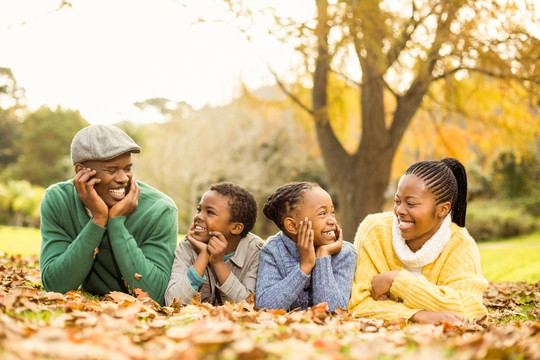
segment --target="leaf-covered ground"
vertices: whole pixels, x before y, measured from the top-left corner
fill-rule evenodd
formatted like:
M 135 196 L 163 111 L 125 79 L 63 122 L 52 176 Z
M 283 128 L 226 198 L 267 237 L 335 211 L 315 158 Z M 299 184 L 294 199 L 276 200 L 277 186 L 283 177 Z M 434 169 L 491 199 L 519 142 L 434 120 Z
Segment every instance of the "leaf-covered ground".
M 41 286 L 39 268 L 35 257 L 6 256 L 0 253 L 0 359 L 261 359 L 441 359 L 540 359 L 540 284 L 508 283 L 492 283 L 485 293 L 484 301 L 489 310 L 489 315 L 472 323 L 455 326 L 448 324 L 436 326 L 351 318 L 346 311 L 326 312 L 323 304 L 305 311 L 290 312 L 257 310 L 248 302 L 215 307 L 194 301 L 190 306 L 161 307 L 140 291 L 136 297 L 121 293 L 112 293 L 100 299 L 76 290 L 65 294 L 45 292 Z

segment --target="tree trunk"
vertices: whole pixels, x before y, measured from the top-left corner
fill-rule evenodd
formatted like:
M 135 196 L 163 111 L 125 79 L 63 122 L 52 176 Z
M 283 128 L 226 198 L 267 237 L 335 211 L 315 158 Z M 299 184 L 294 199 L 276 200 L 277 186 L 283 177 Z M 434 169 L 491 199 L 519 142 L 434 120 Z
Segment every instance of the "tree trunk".
M 398 99 L 398 104 L 390 128 L 385 125 L 385 108 L 383 99 L 385 84 L 376 57 L 362 63 L 363 79 L 360 97 L 361 105 L 361 122 L 362 130 L 360 144 L 356 153 L 350 154 L 345 150 L 331 127 L 327 106 L 327 91 L 331 57 L 328 52 L 328 35 L 330 27 L 327 14 L 328 2 L 324 0 L 317 0 L 318 12 L 316 34 L 318 38 L 318 55 L 316 60 L 312 93 L 313 113 L 318 141 L 323 157 L 328 178 L 335 196 L 334 201 L 340 225 L 346 241 L 353 242 L 357 228 L 366 215 L 381 211 L 384 203 L 384 194 L 388 187 L 393 158 L 404 133 L 412 117 L 418 108 L 430 82 L 419 79 L 414 81 L 408 93 Z M 427 75 L 432 67 L 431 63 L 427 68 Z

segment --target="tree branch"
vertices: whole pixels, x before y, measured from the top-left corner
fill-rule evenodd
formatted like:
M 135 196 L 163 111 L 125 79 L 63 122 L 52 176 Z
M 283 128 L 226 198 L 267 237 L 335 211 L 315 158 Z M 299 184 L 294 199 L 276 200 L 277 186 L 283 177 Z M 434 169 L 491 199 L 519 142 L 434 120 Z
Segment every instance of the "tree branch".
M 301 108 L 309 114 L 313 116 L 314 115 L 314 111 L 306 105 L 294 94 L 287 89 L 285 85 L 279 78 L 275 71 L 271 68 L 270 64 L 267 63 L 267 65 L 268 69 L 273 76 L 277 84 L 284 93 L 295 103 Z

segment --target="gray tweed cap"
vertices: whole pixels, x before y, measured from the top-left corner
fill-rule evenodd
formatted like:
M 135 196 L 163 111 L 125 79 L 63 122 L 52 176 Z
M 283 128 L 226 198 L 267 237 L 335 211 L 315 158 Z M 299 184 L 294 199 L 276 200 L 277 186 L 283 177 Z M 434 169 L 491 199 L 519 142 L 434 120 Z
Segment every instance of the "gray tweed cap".
M 108 160 L 129 152 L 132 153 L 140 153 L 142 148 L 133 141 L 124 131 L 117 127 L 109 125 L 95 124 L 97 125 L 91 125 L 80 130 L 74 137 L 71 144 L 71 158 L 74 165 L 85 161 L 94 160 Z

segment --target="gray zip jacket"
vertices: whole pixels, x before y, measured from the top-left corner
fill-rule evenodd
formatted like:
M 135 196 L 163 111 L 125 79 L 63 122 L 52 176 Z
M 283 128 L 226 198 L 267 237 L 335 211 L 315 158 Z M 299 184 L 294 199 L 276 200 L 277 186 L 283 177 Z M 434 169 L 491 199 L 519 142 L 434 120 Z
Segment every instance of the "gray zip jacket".
M 241 239 L 233 256 L 225 262 L 231 273 L 225 282 L 220 285 L 210 263 L 204 273 L 206 280 L 199 288 L 202 302 L 208 302 L 214 305 L 223 305 L 226 301 L 239 302 L 246 299 L 249 295 L 255 292 L 260 250 L 264 243 L 262 239 L 253 233 L 249 233 Z M 175 298 L 181 298 L 182 304 L 189 304 L 197 292 L 192 286 L 187 276 L 188 271 L 198 257 L 198 253 L 192 244 L 185 238 L 180 241 L 175 251 L 175 256 L 171 272 L 171 277 L 165 295 L 165 305 L 170 305 Z

